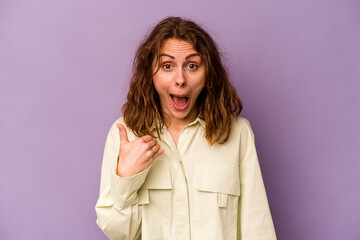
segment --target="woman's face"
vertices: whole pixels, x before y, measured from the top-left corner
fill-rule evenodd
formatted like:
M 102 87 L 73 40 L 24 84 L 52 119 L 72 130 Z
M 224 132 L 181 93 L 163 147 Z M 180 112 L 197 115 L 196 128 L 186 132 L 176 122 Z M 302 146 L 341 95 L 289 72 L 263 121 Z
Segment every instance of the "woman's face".
M 164 44 L 160 51 L 160 68 L 153 77 L 153 82 L 156 90 L 160 98 L 161 107 L 163 112 L 167 114 L 170 118 L 171 124 L 176 124 L 185 125 L 195 120 L 197 116 L 196 102 L 199 95 L 204 87 L 205 81 L 205 67 L 198 52 L 193 48 L 192 44 L 186 41 L 170 38 L 164 42 Z M 156 72 L 157 66 L 154 67 L 154 73 Z

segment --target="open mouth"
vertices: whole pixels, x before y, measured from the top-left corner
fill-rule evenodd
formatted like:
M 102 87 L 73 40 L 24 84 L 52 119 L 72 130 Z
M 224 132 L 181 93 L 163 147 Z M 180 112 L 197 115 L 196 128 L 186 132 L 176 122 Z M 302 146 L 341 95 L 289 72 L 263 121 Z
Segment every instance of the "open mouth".
M 189 97 L 185 95 L 178 95 L 170 94 L 170 95 L 172 102 L 173 105 L 176 110 L 182 110 L 186 109 L 189 103 Z

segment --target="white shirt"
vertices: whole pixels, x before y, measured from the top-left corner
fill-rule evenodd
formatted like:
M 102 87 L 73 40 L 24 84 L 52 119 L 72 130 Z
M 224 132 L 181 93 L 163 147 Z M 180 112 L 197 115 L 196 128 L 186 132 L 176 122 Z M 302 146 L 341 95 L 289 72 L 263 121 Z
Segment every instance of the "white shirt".
M 117 119 L 110 129 L 106 142 L 103 160 L 100 191 L 99 198 L 95 207 L 98 225 L 110 239 L 136 239 L 141 235 L 144 240 L 150 239 L 209 240 L 229 240 L 233 239 L 252 240 L 275 240 L 276 237 L 256 152 L 253 132 L 248 121 L 244 117 L 233 118 L 230 136 L 225 144 L 216 143 L 210 147 L 204 136 L 205 128 L 205 121 L 199 118 L 184 128 L 180 134 L 177 148 L 169 132 L 165 129 L 158 142 L 165 152 L 155 159 L 149 168 L 131 177 L 119 177 L 115 172 L 120 143 L 119 131 L 115 124 L 120 123 L 126 126 L 122 118 Z M 131 130 L 127 129 L 129 141 L 137 139 Z

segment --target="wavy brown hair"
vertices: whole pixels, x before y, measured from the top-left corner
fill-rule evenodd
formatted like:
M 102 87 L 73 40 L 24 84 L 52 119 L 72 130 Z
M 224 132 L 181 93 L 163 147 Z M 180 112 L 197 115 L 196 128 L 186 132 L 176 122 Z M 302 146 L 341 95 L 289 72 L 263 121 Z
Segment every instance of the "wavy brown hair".
M 166 40 L 172 38 L 189 42 L 200 55 L 202 60 L 205 64 L 205 72 L 206 76 L 204 88 L 198 97 L 196 106 L 199 114 L 205 120 L 206 124 L 205 137 L 210 145 L 217 143 L 224 143 L 228 140 L 231 130 L 231 122 L 232 116 L 238 116 L 242 109 L 242 103 L 235 90 L 229 81 L 228 75 L 222 64 L 219 52 L 215 43 L 209 34 L 202 28 L 192 21 L 176 17 L 168 17 L 159 22 L 148 35 L 139 46 L 134 59 L 132 75 L 129 92 L 127 96 L 127 101 L 122 108 L 124 120 L 128 127 L 133 131 L 136 136 L 150 135 L 156 137 L 152 130 L 154 126 L 159 137 L 165 123 L 164 114 L 161 108 L 159 96 L 156 91 L 153 82 L 153 77 L 154 73 L 153 64 L 159 68 L 160 64 L 159 57 L 161 48 Z

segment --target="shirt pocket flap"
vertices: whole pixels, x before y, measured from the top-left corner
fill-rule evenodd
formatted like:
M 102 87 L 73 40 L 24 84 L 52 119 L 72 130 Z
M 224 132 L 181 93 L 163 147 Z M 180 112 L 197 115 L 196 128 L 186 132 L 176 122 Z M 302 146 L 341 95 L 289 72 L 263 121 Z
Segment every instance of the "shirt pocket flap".
M 240 196 L 240 188 L 239 167 L 234 165 L 200 164 L 195 164 L 194 175 L 195 173 L 195 188 L 200 191 L 214 192 L 219 193 L 228 194 L 238 196 Z
M 148 174 L 143 184 L 140 188 L 139 190 L 148 189 L 172 189 L 171 176 L 170 172 L 169 163 L 168 161 L 154 161 L 151 166 L 149 170 Z

